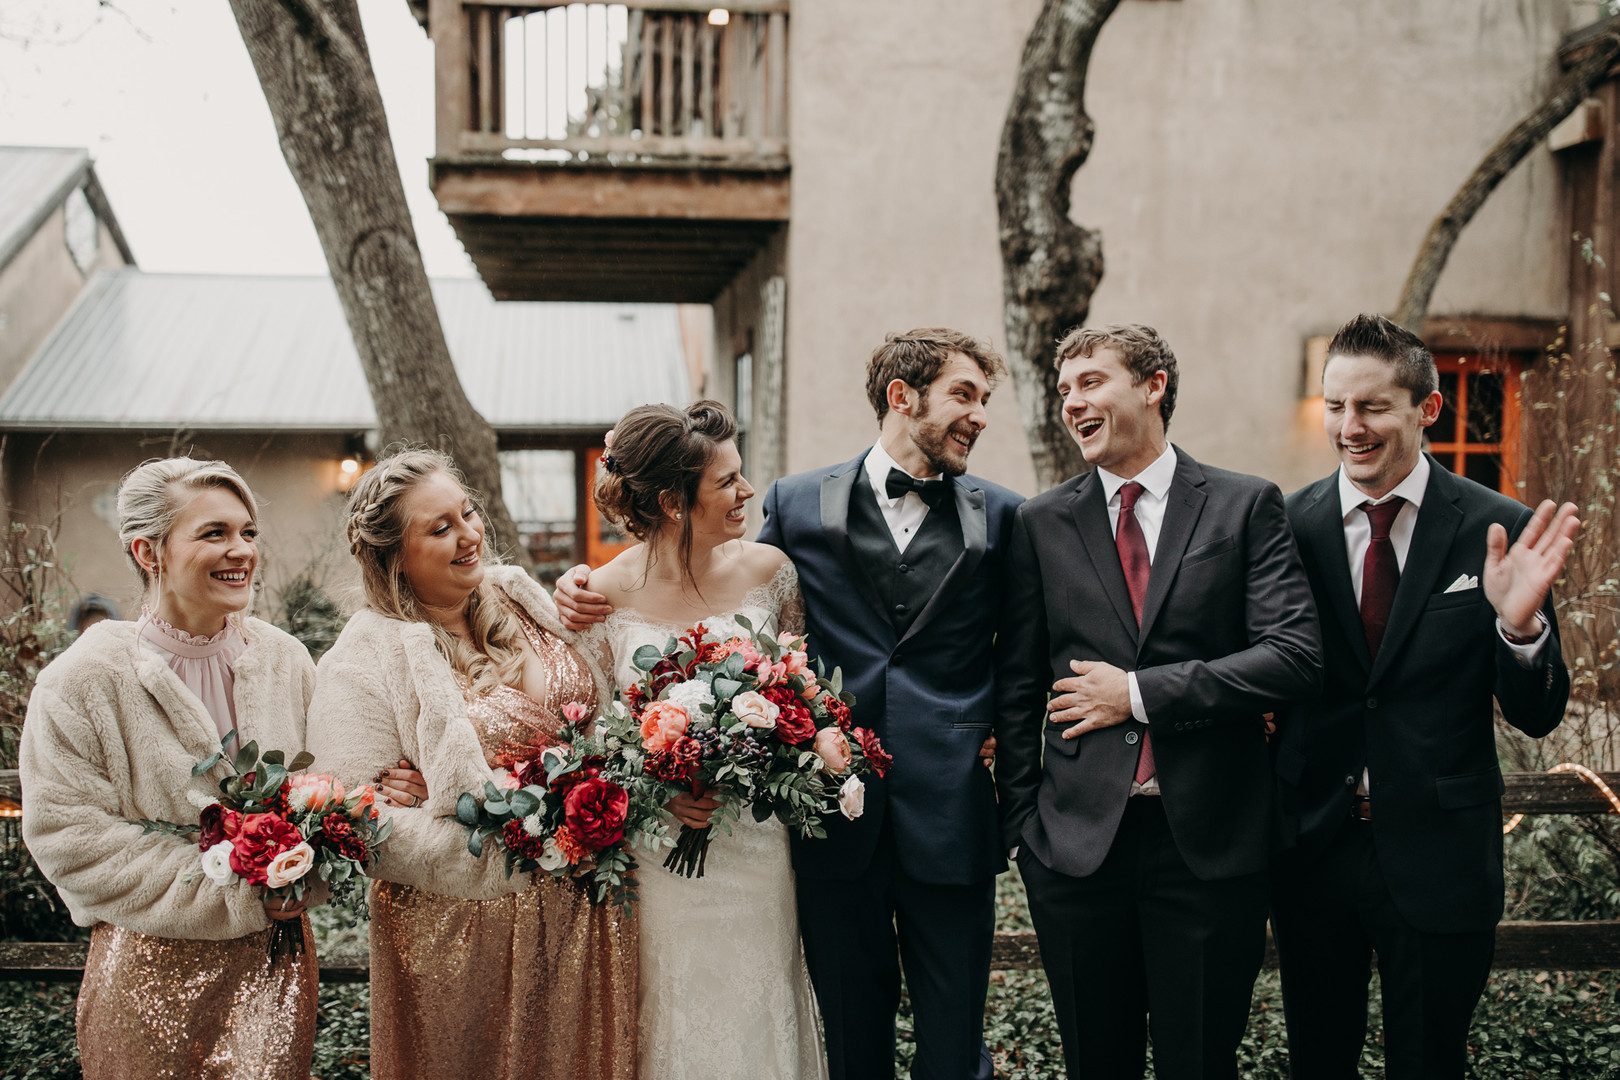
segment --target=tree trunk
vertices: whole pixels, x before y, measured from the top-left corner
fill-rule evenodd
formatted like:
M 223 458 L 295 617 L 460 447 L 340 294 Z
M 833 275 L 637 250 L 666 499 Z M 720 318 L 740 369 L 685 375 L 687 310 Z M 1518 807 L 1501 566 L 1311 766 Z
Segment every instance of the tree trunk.
M 1620 35 L 1608 34 L 1593 43 L 1589 55 L 1563 75 L 1546 96 L 1488 152 L 1430 226 L 1406 280 L 1396 310 L 1395 321 L 1419 335 L 1438 280 L 1461 233 L 1497 186 L 1548 133 L 1579 106 L 1599 83 L 1605 79 L 1620 52 Z
M 379 441 L 383 446 L 402 441 L 425 444 L 447 451 L 482 498 L 493 547 L 527 567 L 530 563 L 502 497 L 496 435 L 465 395 L 448 351 L 407 207 L 379 89 L 371 65 L 355 0 L 231 0 L 231 5 L 272 114 L 284 156 L 308 206 L 359 355 L 377 415 Z
M 1084 322 L 1103 271 L 1101 234 L 1073 223 L 1069 217 L 1072 179 L 1091 150 L 1094 127 L 1083 106 L 1083 91 L 1092 48 L 1099 31 L 1120 0 L 1045 0 L 1025 45 L 1001 139 L 996 175 L 1008 361 L 1039 487 L 1044 490 L 1087 467 L 1063 420 L 1053 359 L 1055 342 L 1069 329 Z

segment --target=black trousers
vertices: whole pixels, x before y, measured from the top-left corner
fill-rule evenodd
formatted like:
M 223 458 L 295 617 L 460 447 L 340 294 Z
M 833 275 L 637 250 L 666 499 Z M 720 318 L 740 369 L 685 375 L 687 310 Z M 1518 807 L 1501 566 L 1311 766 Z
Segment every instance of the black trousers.
M 1273 870 L 1272 923 L 1279 953 L 1292 1079 L 1297 1080 L 1355 1080 L 1365 1040 L 1372 953 L 1376 953 L 1382 992 L 1387 1080 L 1446 1080 L 1465 1076 L 1467 1036 L 1472 1014 L 1487 981 L 1494 951 L 1495 930 L 1450 934 L 1425 933 L 1412 927 L 1395 907 L 1381 873 L 1370 822 L 1349 818 L 1324 855 L 1303 865 L 1285 856 Z
M 1264 956 L 1267 879 L 1265 871 L 1213 882 L 1195 878 L 1174 844 L 1159 797 L 1132 797 L 1108 856 L 1094 873 L 1081 879 L 1052 871 L 1025 849 L 1018 856 L 1058 1022 L 1068 1077 L 1104 1080 L 1138 1080 L 1144 1073 L 1147 1036 L 1151 1029 L 1155 1075 L 1161 1080 L 1238 1080 L 1236 1057 L 1248 1020 L 1253 986 Z
M 895 1023 L 900 994 L 902 965 L 911 1003 L 916 1051 L 910 1075 L 915 1080 L 991 1080 L 992 1063 L 982 1037 L 994 926 L 994 878 L 970 885 L 938 885 L 919 881 L 904 871 L 886 834 L 865 873 L 853 880 L 797 878 L 798 911 L 807 964 L 822 1016 L 831 1080 L 890 1080 L 895 1074 Z

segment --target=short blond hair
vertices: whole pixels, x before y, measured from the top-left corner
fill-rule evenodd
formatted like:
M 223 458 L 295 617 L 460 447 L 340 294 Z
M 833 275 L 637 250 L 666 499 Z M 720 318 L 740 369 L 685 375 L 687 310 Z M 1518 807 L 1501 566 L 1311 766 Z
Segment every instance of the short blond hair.
M 228 491 L 242 502 L 256 527 L 259 515 L 256 501 L 249 486 L 231 466 L 221 461 L 179 457 L 149 460 L 127 473 L 120 482 L 116 502 L 119 536 L 126 558 L 139 575 L 144 592 L 156 583 L 156 579 L 133 555 L 133 546 L 136 540 L 146 539 L 155 549 L 161 549 L 168 539 L 181 512 L 197 493 L 210 488 Z

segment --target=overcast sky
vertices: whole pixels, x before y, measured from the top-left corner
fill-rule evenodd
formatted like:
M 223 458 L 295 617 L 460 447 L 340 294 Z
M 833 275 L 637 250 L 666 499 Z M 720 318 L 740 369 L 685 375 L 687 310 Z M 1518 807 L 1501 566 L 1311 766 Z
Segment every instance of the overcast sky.
M 0 145 L 86 146 L 139 265 L 145 270 L 237 273 L 324 274 L 327 268 L 304 203 L 282 157 L 262 93 L 226 0 L 115 0 L 111 9 L 91 0 L 0 0 Z M 358 0 L 426 268 L 431 276 L 473 276 L 471 265 L 428 189 L 425 163 L 433 147 L 433 48 L 403 0 Z

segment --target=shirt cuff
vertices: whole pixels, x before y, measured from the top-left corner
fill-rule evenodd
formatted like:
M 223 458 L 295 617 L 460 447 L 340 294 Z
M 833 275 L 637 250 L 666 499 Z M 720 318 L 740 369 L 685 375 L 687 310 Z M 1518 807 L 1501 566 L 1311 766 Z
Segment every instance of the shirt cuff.
M 1541 623 L 1541 633 L 1531 642 L 1522 645 L 1508 640 L 1504 626 L 1499 617 L 1495 623 L 1497 631 L 1502 640 L 1512 652 L 1520 665 L 1527 668 L 1533 666 L 1550 637 L 1550 626 L 1543 615 L 1537 612 L 1537 618 Z
M 1131 711 L 1133 718 L 1142 723 L 1149 723 L 1135 671 L 1127 673 L 1131 706 Z

